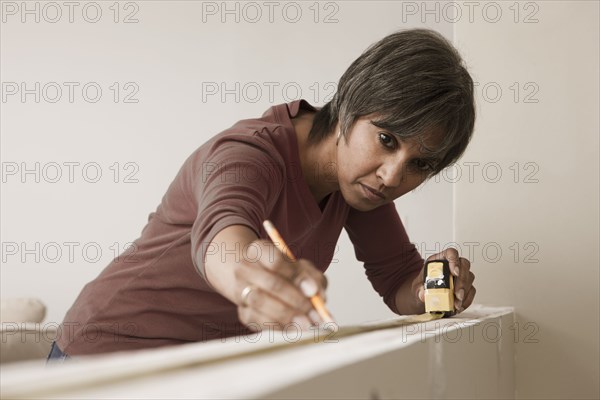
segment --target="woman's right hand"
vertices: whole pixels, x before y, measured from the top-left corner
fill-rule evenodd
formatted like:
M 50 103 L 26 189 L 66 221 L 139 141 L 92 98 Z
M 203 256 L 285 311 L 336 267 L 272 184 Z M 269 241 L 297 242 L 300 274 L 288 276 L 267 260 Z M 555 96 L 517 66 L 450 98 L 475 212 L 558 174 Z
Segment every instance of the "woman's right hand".
M 231 250 L 222 256 L 207 256 L 205 266 L 207 277 L 212 285 L 230 300 L 238 305 L 238 316 L 241 322 L 253 330 L 273 329 L 278 330 L 284 329 L 289 323 L 297 323 L 302 330 L 309 330 L 312 324 L 320 324 L 324 322 L 313 307 L 309 298 L 317 292 L 325 301 L 326 278 L 310 261 L 302 259 L 291 261 L 280 252 L 271 241 L 258 239 L 252 230 L 244 226 L 235 225 L 226 228 L 214 237 L 213 244 L 222 249 L 235 249 L 239 256 L 232 261 Z M 245 297 L 241 297 L 245 290 Z

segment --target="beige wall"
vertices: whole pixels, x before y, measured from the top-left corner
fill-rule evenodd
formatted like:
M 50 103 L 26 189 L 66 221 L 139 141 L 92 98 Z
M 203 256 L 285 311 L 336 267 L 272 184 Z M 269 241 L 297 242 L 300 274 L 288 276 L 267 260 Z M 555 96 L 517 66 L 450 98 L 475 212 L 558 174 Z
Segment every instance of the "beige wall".
M 453 27 L 449 21 L 423 23 L 418 19 L 403 21 L 403 2 L 372 1 L 367 8 L 362 1 L 322 2 L 254 2 L 186 1 L 182 2 L 136 1 L 120 3 L 119 14 L 111 2 L 82 2 L 72 11 L 73 22 L 69 22 L 69 8 L 61 2 L 2 2 L 1 58 L 2 82 L 21 84 L 34 91 L 22 101 L 21 92 L 6 97 L 2 104 L 1 153 L 4 173 L 1 192 L 3 252 L 0 283 L 2 296 L 39 296 L 48 306 L 48 321 L 60 322 L 83 286 L 95 276 L 138 235 L 186 157 L 204 141 L 243 118 L 258 117 L 270 106 L 301 97 L 316 105 L 324 104 L 344 70 L 368 45 L 401 28 L 429 26 L 451 39 Z M 328 273 L 331 285 L 328 295 L 331 310 L 341 324 L 394 316 L 370 285 L 345 233 Z M 415 241 L 433 240 L 445 243 L 452 240 L 452 187 L 448 183 L 425 187 L 398 202 L 399 212 L 406 218 L 411 236 Z M 82 87 L 90 82 L 103 89 L 100 100 L 91 102 L 82 97 Z M 40 89 L 54 81 L 63 91 L 62 99 L 52 102 L 56 95 L 53 85 Z M 71 103 L 65 82 L 77 83 Z M 23 166 L 32 171 L 38 162 L 39 176 L 23 173 Z M 72 183 L 66 163 L 75 163 Z M 40 82 L 39 101 L 35 101 L 35 82 Z M 115 81 L 120 89 L 120 98 L 114 102 Z M 61 167 L 62 177 L 55 182 L 56 165 Z M 434 216 L 436 224 L 423 222 Z M 95 183 L 97 169 L 102 177 Z M 99 7 L 102 15 L 94 22 Z M 16 164 L 20 170 L 10 173 Z M 91 166 L 84 175 L 83 166 Z
M 455 25 L 455 40 L 471 66 L 479 86 L 479 111 L 475 139 L 461 163 L 474 162 L 472 182 L 464 174 L 455 187 L 455 237 L 458 243 L 476 242 L 473 269 L 477 275 L 478 303 L 515 305 L 518 325 L 502 334 L 514 335 L 517 330 L 516 382 L 518 398 L 599 398 L 599 263 L 598 246 L 599 122 L 599 52 L 598 1 L 544 1 L 519 4 L 521 13 L 517 24 L 509 3 L 501 2 L 504 16 L 498 23 L 489 23 L 476 12 L 472 23 L 465 17 Z M 523 19 L 532 13 L 537 22 L 523 23 Z M 491 163 L 499 164 L 502 176 L 495 184 L 497 166 Z M 520 98 L 515 100 L 515 81 L 520 87 Z M 495 85 L 502 89 L 502 96 L 496 101 Z M 488 91 L 485 98 L 481 89 L 486 83 Z M 503 250 L 500 258 L 494 253 L 497 248 Z M 487 165 L 486 175 L 482 175 L 483 167 Z

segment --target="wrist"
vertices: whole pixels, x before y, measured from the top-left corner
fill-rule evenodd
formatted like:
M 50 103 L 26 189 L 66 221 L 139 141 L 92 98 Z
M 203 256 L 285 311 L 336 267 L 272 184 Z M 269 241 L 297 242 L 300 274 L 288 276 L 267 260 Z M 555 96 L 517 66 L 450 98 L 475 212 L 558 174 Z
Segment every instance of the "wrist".
M 419 291 L 422 286 L 422 271 L 420 270 L 408 277 L 398 290 L 395 297 L 397 313 L 403 315 L 421 314 L 425 312 L 425 306 L 418 296 Z
M 419 293 L 423 286 L 423 272 L 419 271 L 416 275 L 413 280 L 411 289 L 412 297 L 414 301 L 414 309 L 413 314 L 420 314 L 425 313 L 425 306 L 424 302 L 419 297 Z

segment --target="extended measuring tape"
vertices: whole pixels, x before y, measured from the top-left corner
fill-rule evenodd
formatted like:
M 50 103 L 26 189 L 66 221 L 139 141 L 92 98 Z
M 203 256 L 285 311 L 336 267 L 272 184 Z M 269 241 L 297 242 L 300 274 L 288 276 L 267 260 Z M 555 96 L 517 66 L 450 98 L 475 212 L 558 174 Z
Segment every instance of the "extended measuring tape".
M 362 333 L 378 330 L 393 328 L 431 321 L 455 315 L 454 304 L 454 278 L 451 273 L 448 260 L 432 260 L 425 263 L 423 282 L 425 291 L 424 296 L 425 306 L 426 312 L 422 314 L 409 316 L 405 318 L 376 323 L 372 325 L 336 326 L 334 330 L 328 329 L 323 330 L 324 335 L 316 336 L 317 340 L 313 337 L 297 341 L 293 344 L 305 344 L 336 339 Z
M 410 316 L 407 318 L 393 320 L 369 326 L 370 325 L 351 326 L 337 327 L 330 336 L 324 336 L 329 339 L 333 339 L 376 330 L 392 328 L 431 321 L 445 317 L 449 317 L 455 315 L 454 302 L 454 278 L 451 273 L 448 260 L 433 260 L 426 262 L 423 277 L 424 290 L 425 312 L 424 314 Z

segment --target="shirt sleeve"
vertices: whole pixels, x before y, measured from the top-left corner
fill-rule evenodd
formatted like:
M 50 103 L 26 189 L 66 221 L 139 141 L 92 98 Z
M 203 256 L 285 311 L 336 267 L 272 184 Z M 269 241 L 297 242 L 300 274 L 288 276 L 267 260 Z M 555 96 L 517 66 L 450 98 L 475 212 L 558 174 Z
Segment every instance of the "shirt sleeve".
M 400 286 L 407 278 L 423 267 L 424 261 L 414 245 L 410 242 L 394 204 L 390 203 L 367 212 L 351 209 L 345 224 L 345 228 L 354 246 L 356 256 L 358 260 L 363 262 L 366 275 L 375 290 L 394 313 L 399 314 L 395 302 L 395 295 Z
M 239 140 L 229 139 L 216 142 L 208 157 L 196 163 L 193 185 L 193 189 L 197 210 L 197 215 L 192 227 L 191 236 L 192 259 L 197 270 L 211 288 L 215 288 L 207 281 L 204 262 L 207 251 L 215 251 L 210 244 L 218 232 L 231 225 L 244 225 L 255 231 L 258 237 L 264 219 L 269 215 L 277 200 L 283 187 L 285 168 L 283 159 L 273 146 L 256 136 L 252 136 Z M 234 249 L 224 249 L 233 253 Z

